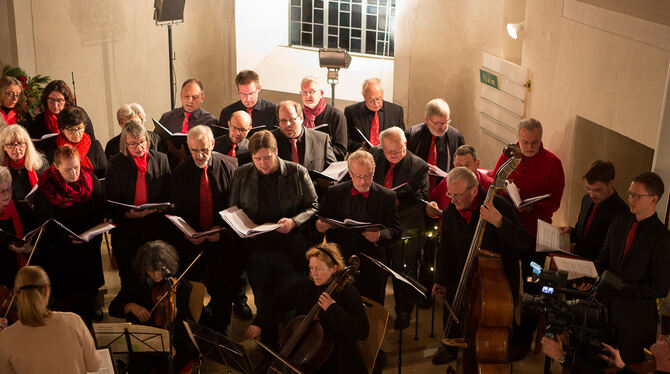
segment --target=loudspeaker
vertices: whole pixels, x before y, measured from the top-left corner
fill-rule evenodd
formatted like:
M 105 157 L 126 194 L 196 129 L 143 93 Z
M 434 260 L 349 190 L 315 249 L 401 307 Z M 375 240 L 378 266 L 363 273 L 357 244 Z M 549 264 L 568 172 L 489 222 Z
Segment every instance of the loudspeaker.
M 155 0 L 154 6 L 155 8 L 154 15 L 153 19 L 157 22 L 183 21 L 183 15 L 185 3 L 185 0 Z

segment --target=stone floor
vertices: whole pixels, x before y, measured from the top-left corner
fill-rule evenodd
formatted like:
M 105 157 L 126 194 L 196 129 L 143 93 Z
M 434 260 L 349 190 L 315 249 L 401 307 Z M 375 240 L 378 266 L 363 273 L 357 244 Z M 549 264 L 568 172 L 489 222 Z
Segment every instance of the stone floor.
M 430 374 L 445 373 L 447 366 L 434 366 L 431 362 L 432 355 L 437 349 L 442 331 L 442 316 L 441 307 L 435 308 L 434 317 L 434 325 L 431 329 L 433 317 L 433 309 L 419 310 L 419 317 L 418 330 L 416 326 L 416 314 L 413 314 L 410 328 L 402 330 L 402 366 L 398 367 L 400 357 L 398 341 L 401 333 L 393 328 L 394 316 L 393 309 L 394 302 L 391 281 L 387 284 L 385 305 L 391 314 L 382 348 L 386 353 L 387 361 L 382 373 L 403 373 L 407 374 L 422 373 Z M 102 250 L 104 271 L 107 291 L 104 297 L 105 305 L 103 309 L 105 316 L 104 322 L 119 322 L 120 320 L 108 316 L 107 307 L 120 288 L 120 284 L 117 272 L 111 267 L 110 256 L 103 240 Z M 250 321 L 242 320 L 234 316 L 228 331 L 229 337 L 246 347 L 252 361 L 260 355 L 261 348 L 255 343 L 245 338 L 244 333 Z M 514 363 L 513 373 L 542 373 L 544 365 L 544 355 L 531 353 L 524 360 Z M 215 362 L 208 360 L 204 362 L 202 373 L 224 373 L 237 372 Z M 256 312 L 251 291 L 247 290 L 250 307 Z M 552 373 L 561 373 L 560 367 L 552 365 Z M 456 373 L 463 373 L 460 366 L 456 368 Z

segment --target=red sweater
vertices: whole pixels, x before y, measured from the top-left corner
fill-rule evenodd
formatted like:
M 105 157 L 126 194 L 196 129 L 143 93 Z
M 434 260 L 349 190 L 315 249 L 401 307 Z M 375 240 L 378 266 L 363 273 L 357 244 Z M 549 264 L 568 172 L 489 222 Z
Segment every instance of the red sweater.
M 545 149 L 541 143 L 539 152 L 533 157 L 522 156 L 522 161 L 509 177 L 517 185 L 522 200 L 549 193 L 553 195 L 548 199 L 534 204 L 531 212 L 522 212 L 517 210 L 517 214 L 525 227 L 532 236 L 536 236 L 538 218 L 552 224 L 552 215 L 559 208 L 565 184 L 564 174 L 561 162 L 554 154 Z M 502 165 L 509 158 L 502 154 L 499 159 L 494 170 L 494 175 Z

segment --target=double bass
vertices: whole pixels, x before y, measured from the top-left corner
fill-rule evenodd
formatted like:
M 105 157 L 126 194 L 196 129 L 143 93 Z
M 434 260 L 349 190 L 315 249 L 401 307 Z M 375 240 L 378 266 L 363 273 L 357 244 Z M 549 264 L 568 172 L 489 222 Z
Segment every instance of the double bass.
M 444 344 L 465 348 L 463 366 L 465 373 L 509 373 L 511 369 L 509 358 L 509 349 L 514 310 L 513 298 L 504 271 L 500 254 L 480 248 L 487 223 L 480 215 L 469 249 L 466 261 L 459 281 L 445 329 Z M 506 180 L 521 161 L 521 153 L 517 145 L 507 145 L 503 151 L 506 156 L 511 157 L 497 172 L 493 183 L 488 190 L 485 201 L 491 204 L 497 192 L 503 188 Z M 455 332 L 460 323 L 464 335 L 463 339 L 447 339 Z

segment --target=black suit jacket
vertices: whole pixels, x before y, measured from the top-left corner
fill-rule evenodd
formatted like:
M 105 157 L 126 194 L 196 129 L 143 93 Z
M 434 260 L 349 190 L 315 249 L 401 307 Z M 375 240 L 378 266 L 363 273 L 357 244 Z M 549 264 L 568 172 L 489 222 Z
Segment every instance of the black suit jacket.
M 404 183 L 408 182 L 407 187 L 402 187 L 396 191 L 397 198 L 399 203 L 398 208 L 398 213 L 403 230 L 414 229 L 422 230 L 425 226 L 424 211 L 425 204 L 418 199 L 427 199 L 429 191 L 428 168 L 428 164 L 418 157 L 408 152 L 404 158 L 394 167 L 392 187 L 396 187 Z M 376 165 L 373 180 L 380 185 L 384 185 L 384 180 L 390 166 L 383 153 L 382 148 L 379 146 L 371 149 Z
M 346 106 L 344 112 L 347 123 L 348 147 L 350 153 L 360 148 L 363 141 L 355 128 L 358 128 L 369 141 L 370 135 L 370 128 L 374 112 L 369 110 L 365 105 L 365 101 Z M 379 113 L 380 119 L 379 132 L 391 127 L 396 126 L 405 130 L 403 108 L 400 106 L 383 100 L 383 106 Z
M 303 127 L 303 133 L 302 137 L 298 142 L 298 151 L 300 158 L 300 164 L 309 170 L 323 171 L 332 163 L 336 161 L 330 141 L 330 137 L 326 134 L 317 130 L 309 129 Z M 278 150 L 278 156 L 282 159 L 292 162 L 291 153 L 291 145 L 289 139 L 282 133 L 280 129 L 275 129 L 272 132 L 277 142 Z
M 44 112 L 37 115 L 29 124 L 26 129 L 30 135 L 31 139 L 39 139 L 43 136 L 47 134 L 51 133 L 47 127 L 45 123 Z M 83 108 L 79 107 L 80 109 L 84 110 L 85 116 L 85 132 L 92 138 L 90 139 L 95 139 L 95 135 L 93 126 L 90 118 Z M 36 142 L 36 147 L 38 144 Z
M 455 127 L 449 125 L 446 134 L 436 139 L 437 161 L 437 166 L 441 169 L 447 172 L 453 168 L 453 160 L 454 154 L 457 148 L 465 143 L 463 136 Z M 407 146 L 408 150 L 424 160 L 427 160 L 432 137 L 429 129 L 426 123 L 416 125 L 406 130 Z
M 251 162 L 251 155 L 248 149 L 248 138 L 246 138 L 237 144 L 236 155 L 238 162 L 238 166 L 240 166 Z M 215 144 L 213 150 L 222 154 L 227 155 L 232 145 L 232 142 L 228 134 L 225 134 L 215 138 Z
M 598 259 L 599 271 L 608 270 L 622 279 L 623 283 L 622 289 L 609 299 L 610 321 L 614 324 L 620 351 L 625 362 L 640 362 L 643 357 L 643 348 L 653 344 L 656 338 L 657 319 L 656 298 L 666 297 L 670 285 L 670 234 L 655 214 L 639 223 L 634 240 L 624 256 L 625 243 L 630 229 L 636 217 L 632 214 L 618 215 L 612 222 Z
M 172 143 L 177 148 L 184 146 L 188 154 L 188 147 L 186 143 L 186 137 L 172 138 L 160 127 L 156 126 L 154 130 L 161 138 L 158 150 L 166 154 L 168 158 L 170 165 L 173 170 L 180 162 L 179 158 L 169 152 L 168 143 Z M 180 133 L 185 116 L 185 111 L 182 106 L 162 115 L 159 122 L 172 133 Z M 198 125 L 206 125 L 210 127 L 215 135 L 218 130 L 215 126 L 217 122 L 216 118 L 208 112 L 201 108 L 197 108 L 189 118 L 189 130 Z
M 322 113 L 316 116 L 314 123 L 315 127 L 324 124 L 328 124 L 328 126 L 320 128 L 318 130 L 329 134 L 334 153 L 337 161 L 343 161 L 347 153 L 348 138 L 347 137 L 347 123 L 344 113 L 340 110 L 331 106 L 327 102 L 325 108 Z
M 601 250 L 610 225 L 613 219 L 619 215 L 629 213 L 628 205 L 621 199 L 615 190 L 612 195 L 602 202 L 600 207 L 586 235 L 584 235 L 584 231 L 585 225 L 595 204 L 588 194 L 584 196 L 581 203 L 581 207 L 577 223 L 571 233 L 571 242 L 575 244 L 573 253 L 591 260 L 596 260 Z
M 276 104 L 259 98 L 251 113 L 252 123 L 252 130 L 248 133 L 247 137 L 249 137 L 256 131 L 253 127 L 262 125 L 266 126 L 264 129 L 269 131 L 278 126 L 277 109 Z M 240 100 L 223 108 L 220 114 L 219 121 L 220 126 L 228 126 L 228 122 L 234 112 L 247 109 Z

